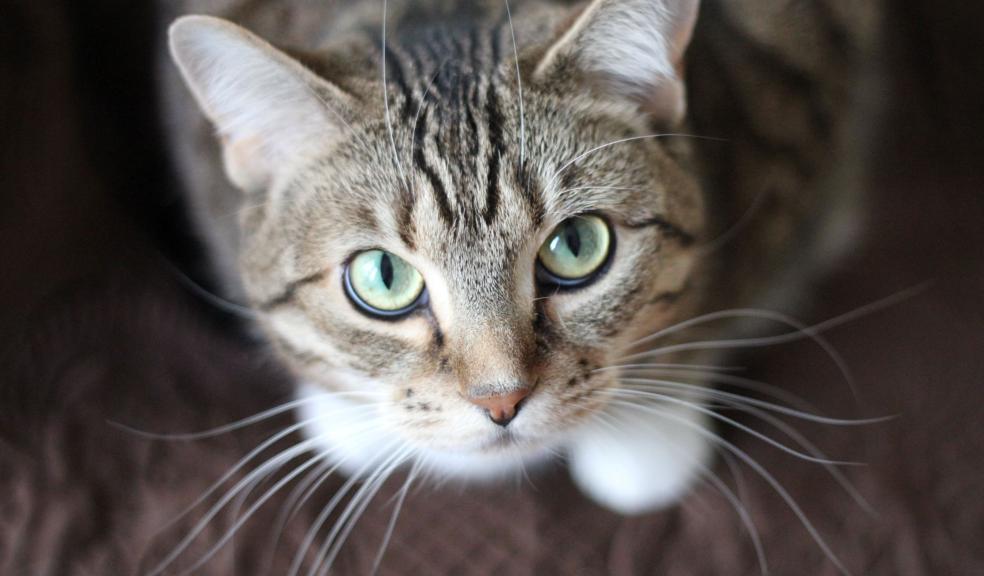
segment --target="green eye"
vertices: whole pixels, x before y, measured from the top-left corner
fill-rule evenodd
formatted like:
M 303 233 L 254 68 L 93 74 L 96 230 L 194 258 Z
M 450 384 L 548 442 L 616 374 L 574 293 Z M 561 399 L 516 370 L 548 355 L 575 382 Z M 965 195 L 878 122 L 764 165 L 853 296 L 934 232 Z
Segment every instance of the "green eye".
M 564 221 L 554 230 L 541 247 L 539 251 L 538 276 L 542 282 L 567 287 L 576 286 L 588 282 L 607 260 L 612 246 L 611 230 L 603 218 L 592 215 L 582 215 Z
M 410 311 L 419 300 L 424 290 L 424 282 L 420 273 L 404 260 L 388 252 L 380 250 L 369 250 L 358 254 L 351 260 L 345 271 L 345 287 L 349 298 L 363 310 L 375 315 L 387 317 L 400 316 Z

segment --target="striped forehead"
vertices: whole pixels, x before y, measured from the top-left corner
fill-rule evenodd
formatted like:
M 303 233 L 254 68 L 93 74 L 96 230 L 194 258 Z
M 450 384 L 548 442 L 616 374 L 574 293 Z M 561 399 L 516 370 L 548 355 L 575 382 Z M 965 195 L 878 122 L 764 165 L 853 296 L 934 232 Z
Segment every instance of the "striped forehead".
M 642 171 L 610 170 L 601 159 L 608 154 L 594 154 L 566 170 L 555 172 L 599 138 L 610 138 L 590 122 L 587 130 L 579 130 L 572 124 L 585 113 L 559 109 L 551 94 L 546 96 L 527 86 L 525 158 L 521 153 L 521 99 L 516 81 L 511 35 L 507 27 L 432 26 L 407 29 L 389 39 L 385 49 L 377 54 L 385 67 L 388 111 L 370 124 L 371 170 L 358 170 L 354 188 L 361 191 L 358 199 L 337 204 L 369 233 L 400 240 L 409 249 L 453 269 L 470 266 L 505 272 L 520 251 L 544 232 L 543 228 L 582 211 L 601 210 L 621 204 L 631 187 L 644 187 Z M 334 165 L 368 164 L 357 156 L 366 148 L 357 148 L 348 159 Z
M 391 103 L 391 116 L 408 137 L 410 149 L 406 155 L 408 185 L 392 219 L 403 242 L 442 269 L 458 302 L 473 312 L 483 309 L 498 310 L 511 300 L 511 271 L 538 218 L 530 200 L 534 183 L 521 182 L 518 143 L 518 114 L 509 77 L 503 70 L 505 38 L 501 29 L 471 27 L 459 29 L 421 28 L 399 38 L 386 52 L 387 81 L 396 98 Z
M 508 209 L 508 196 L 516 190 L 522 167 L 518 165 L 518 108 L 509 81 L 502 73 L 504 33 L 501 28 L 455 27 L 412 29 L 388 45 L 385 55 L 388 85 L 395 98 L 390 104 L 392 121 L 409 142 L 407 174 L 409 189 L 400 208 L 404 215 L 397 221 L 404 225 L 414 225 L 412 216 L 419 210 L 431 208 L 444 228 L 456 236 L 472 233 L 491 224 Z
M 484 80 L 494 76 L 504 62 L 504 46 L 506 31 L 500 28 L 473 26 L 451 26 L 443 25 L 439 27 L 423 27 L 411 28 L 387 44 L 386 58 L 389 81 L 395 84 L 405 93 L 409 93 L 416 97 L 424 91 L 442 103 L 454 107 L 470 96 L 469 92 Z

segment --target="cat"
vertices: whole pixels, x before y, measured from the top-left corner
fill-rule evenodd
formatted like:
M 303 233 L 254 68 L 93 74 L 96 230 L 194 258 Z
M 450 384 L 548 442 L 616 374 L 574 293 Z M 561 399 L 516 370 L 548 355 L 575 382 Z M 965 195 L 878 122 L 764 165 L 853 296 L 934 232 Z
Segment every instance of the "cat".
M 417 474 L 482 482 L 507 476 L 562 458 L 585 495 L 616 512 L 638 514 L 674 504 L 709 466 L 716 445 L 709 402 L 718 373 L 710 368 L 747 320 L 762 319 L 746 307 L 778 308 L 804 299 L 810 278 L 849 244 L 857 220 L 864 138 L 855 119 L 864 112 L 878 13 L 877 3 L 837 2 L 644 0 L 433 2 L 173 2 L 173 13 L 206 12 L 243 22 L 266 38 L 216 16 L 183 16 L 169 29 L 170 54 L 183 81 L 165 80 L 175 155 L 187 184 L 199 228 L 227 297 L 248 301 L 260 332 L 297 377 L 297 419 L 312 447 L 352 477 L 372 480 L 403 465 Z M 798 326 L 777 313 L 766 318 Z

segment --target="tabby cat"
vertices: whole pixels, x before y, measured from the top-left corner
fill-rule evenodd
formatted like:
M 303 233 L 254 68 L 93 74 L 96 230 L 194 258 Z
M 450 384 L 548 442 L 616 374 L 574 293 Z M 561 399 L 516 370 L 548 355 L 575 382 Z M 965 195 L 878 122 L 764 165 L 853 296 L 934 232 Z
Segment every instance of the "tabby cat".
M 877 10 L 874 2 L 763 0 L 703 2 L 692 0 L 363 1 L 211 2 L 171 2 L 173 13 L 207 12 L 235 20 L 267 38 L 215 16 L 182 16 L 170 29 L 170 52 L 200 112 L 180 82 L 167 82 L 174 150 L 187 182 L 199 226 L 229 297 L 248 300 L 262 333 L 297 376 L 298 421 L 314 448 L 352 477 L 367 478 L 402 467 L 437 477 L 482 480 L 507 476 L 561 456 L 585 494 L 617 512 L 639 513 L 674 503 L 707 467 L 715 444 L 708 403 L 718 373 L 711 369 L 753 305 L 776 309 L 802 297 L 804 283 L 848 236 L 855 210 L 861 137 L 851 120 L 862 108 Z

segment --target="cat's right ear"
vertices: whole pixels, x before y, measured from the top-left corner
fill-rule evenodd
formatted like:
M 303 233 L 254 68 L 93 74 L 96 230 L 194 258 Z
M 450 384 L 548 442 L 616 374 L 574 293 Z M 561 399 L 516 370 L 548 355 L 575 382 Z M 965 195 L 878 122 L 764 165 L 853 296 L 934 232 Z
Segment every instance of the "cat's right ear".
M 278 173 L 298 161 L 311 156 L 342 135 L 347 125 L 345 120 L 354 106 L 354 99 L 332 84 L 318 77 L 299 63 L 250 32 L 225 20 L 203 16 L 185 16 L 174 22 L 169 31 L 170 51 L 188 86 L 205 114 L 217 128 L 222 145 L 226 172 L 235 186 L 250 192 L 267 189 Z
M 699 0 L 592 0 L 585 5 L 563 26 L 553 44 L 549 46 L 534 69 L 533 80 L 569 88 L 569 80 L 583 81 L 606 97 L 633 103 L 649 114 L 652 120 L 660 125 L 675 126 L 684 118 L 686 107 L 686 98 L 683 78 L 684 54 L 691 38 L 698 14 Z

